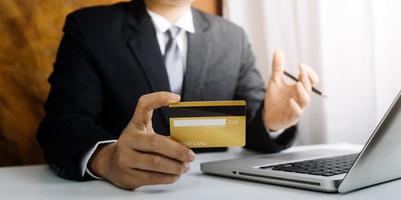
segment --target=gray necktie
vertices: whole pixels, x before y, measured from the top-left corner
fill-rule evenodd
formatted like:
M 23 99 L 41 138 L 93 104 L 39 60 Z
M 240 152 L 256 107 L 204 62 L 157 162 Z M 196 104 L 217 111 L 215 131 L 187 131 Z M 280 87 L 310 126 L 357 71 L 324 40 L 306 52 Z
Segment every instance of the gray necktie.
M 169 81 L 171 92 L 175 93 L 176 94 L 181 94 L 184 76 L 184 69 L 183 62 L 181 56 L 179 47 L 178 47 L 176 38 L 180 31 L 180 27 L 173 26 L 168 30 L 167 30 L 165 34 L 167 34 L 168 38 L 165 51 L 164 58 L 165 63 Z

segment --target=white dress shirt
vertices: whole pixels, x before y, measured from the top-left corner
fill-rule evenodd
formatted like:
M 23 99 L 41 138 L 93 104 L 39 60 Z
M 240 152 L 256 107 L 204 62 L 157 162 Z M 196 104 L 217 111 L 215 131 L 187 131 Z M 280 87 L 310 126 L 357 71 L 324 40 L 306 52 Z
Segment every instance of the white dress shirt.
M 165 33 L 170 27 L 175 26 L 181 28 L 180 32 L 176 38 L 178 47 L 180 51 L 183 64 L 184 68 L 184 75 L 186 68 L 188 41 L 187 34 L 194 34 L 195 32 L 192 13 L 191 9 L 189 9 L 173 24 L 166 19 L 162 16 L 154 12 L 147 10 L 151 18 L 156 31 L 156 34 L 161 53 L 164 55 L 165 53 L 165 48 L 168 38 Z M 99 145 L 117 142 L 117 140 L 108 140 L 106 141 L 101 141 L 96 144 L 87 152 L 81 161 L 81 173 L 83 177 L 87 173 L 94 178 L 99 179 L 101 178 L 96 176 L 90 172 L 87 165 L 91 157 L 98 147 Z M 277 132 L 270 132 L 270 136 L 276 137 L 283 131 Z

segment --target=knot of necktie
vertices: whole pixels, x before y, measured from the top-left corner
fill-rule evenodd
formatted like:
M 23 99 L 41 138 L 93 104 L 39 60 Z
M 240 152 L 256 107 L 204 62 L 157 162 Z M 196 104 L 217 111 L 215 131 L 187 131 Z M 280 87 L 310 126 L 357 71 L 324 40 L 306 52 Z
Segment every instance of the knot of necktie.
M 167 30 L 166 33 L 170 40 L 171 39 L 175 39 L 179 33 L 180 32 L 180 28 L 176 26 L 173 26 Z

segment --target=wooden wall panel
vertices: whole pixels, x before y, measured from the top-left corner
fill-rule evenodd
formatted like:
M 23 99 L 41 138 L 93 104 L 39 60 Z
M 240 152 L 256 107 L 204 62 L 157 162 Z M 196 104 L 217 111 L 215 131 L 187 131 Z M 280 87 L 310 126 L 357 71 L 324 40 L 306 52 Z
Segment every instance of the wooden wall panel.
M 43 116 L 43 104 L 47 96 L 49 89 L 47 78 L 51 72 L 58 44 L 62 34 L 62 27 L 67 13 L 84 6 L 99 4 L 110 4 L 119 0 L 70 0 L 66 1 L 54 0 L 0 0 L 0 166 L 19 165 L 41 163 L 43 162 L 42 153 L 39 146 L 36 141 L 36 131 L 38 124 Z M 221 13 L 219 6 L 219 0 L 198 0 L 195 4 L 196 7 L 211 13 Z
M 199 9 L 212 14 L 219 15 L 221 16 L 222 14 L 222 0 L 198 0 L 193 3 L 193 6 Z

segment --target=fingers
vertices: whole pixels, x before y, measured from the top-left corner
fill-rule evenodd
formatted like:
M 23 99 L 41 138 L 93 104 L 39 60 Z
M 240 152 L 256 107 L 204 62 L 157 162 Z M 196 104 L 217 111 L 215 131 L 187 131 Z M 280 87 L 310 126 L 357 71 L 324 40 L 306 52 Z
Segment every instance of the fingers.
M 272 69 L 272 79 L 277 82 L 281 80 L 282 80 L 283 73 L 284 55 L 282 51 L 279 50 L 275 52 L 273 56 Z
M 290 99 L 289 102 L 289 104 L 293 114 L 292 113 L 292 118 L 297 118 L 301 117 L 303 113 L 302 109 L 294 99 Z
M 289 101 L 290 114 L 289 115 L 287 121 L 288 126 L 291 126 L 296 124 L 299 120 L 303 113 L 303 111 L 302 109 L 295 100 L 291 98 Z
M 301 82 L 297 82 L 295 86 L 296 88 L 296 96 L 298 96 L 297 100 L 294 98 L 290 98 L 286 107 L 287 108 L 285 114 L 285 119 L 283 119 L 282 124 L 285 124 L 285 128 L 287 128 L 291 126 L 296 124 L 300 119 L 303 114 L 303 109 L 309 104 L 310 100 L 310 96 L 309 94 L 304 87 Z
M 156 134 L 147 134 L 139 133 L 134 135 L 132 142 L 130 143 L 134 149 L 145 152 L 149 152 L 154 153 L 168 157 L 177 160 L 181 162 L 190 162 L 195 159 L 195 155 L 192 150 L 179 143 L 164 136 Z
M 180 101 L 180 96 L 172 93 L 166 92 L 155 92 L 157 93 L 153 93 L 141 96 L 137 104 L 135 112 L 131 121 L 132 122 L 137 126 L 140 128 L 144 128 L 147 124 L 151 122 L 152 115 L 152 111 L 163 106 L 166 106 L 172 103 L 175 103 Z
M 301 108 L 302 108 L 306 107 L 309 103 L 311 99 L 310 94 L 311 93 L 307 91 L 304 86 L 301 82 L 297 82 L 296 85 L 296 89 L 297 95 L 298 97 L 297 102 Z
M 301 64 L 300 67 L 299 82 L 297 82 L 295 86 L 296 88 L 297 98 L 298 96 L 297 101 L 296 101 L 301 109 L 305 108 L 309 103 L 310 103 L 311 99 L 310 93 L 311 95 L 313 85 L 317 84 L 317 83 L 319 79 L 318 75 L 308 66 Z
M 319 81 L 319 77 L 317 73 L 310 67 L 304 64 L 301 64 L 300 67 L 301 71 L 305 71 L 307 74 L 312 86 L 316 86 L 316 85 Z
M 133 156 L 135 156 L 135 159 L 130 165 L 131 168 L 149 171 L 164 173 L 174 175 L 180 175 L 186 173 L 189 169 L 189 164 L 187 163 L 179 162 L 175 160 L 162 156 L 154 154 L 146 153 L 144 153 L 136 151 Z
M 301 69 L 300 67 L 301 73 L 299 75 L 299 82 L 301 82 L 303 86 L 309 94 L 310 92 L 311 94 L 312 89 L 312 85 L 308 76 L 308 74 L 305 70 L 305 69 L 301 67 Z

